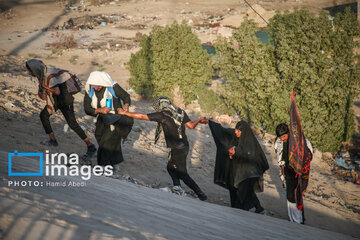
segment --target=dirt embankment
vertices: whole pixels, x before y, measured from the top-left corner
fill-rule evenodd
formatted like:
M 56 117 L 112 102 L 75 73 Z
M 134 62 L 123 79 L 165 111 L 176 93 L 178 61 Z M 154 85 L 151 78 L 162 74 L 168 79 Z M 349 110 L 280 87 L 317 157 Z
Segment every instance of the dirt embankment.
M 235 0 L 215 1 L 179 1 L 175 4 L 171 1 L 116 1 L 102 6 L 66 7 L 58 2 L 49 2 L 24 0 L 13 5 L 11 9 L 3 13 L 0 22 L 0 99 L 0 120 L 1 130 L 0 149 L 4 151 L 18 150 L 22 152 L 46 151 L 38 142 L 46 138 L 38 116 L 44 104 L 37 96 L 37 85 L 36 80 L 27 75 L 24 66 L 24 60 L 35 57 L 42 59 L 45 63 L 73 71 L 85 82 L 91 71 L 100 70 L 108 72 L 117 82 L 131 93 L 133 105 L 130 111 L 151 112 L 150 103 L 130 91 L 127 82 L 130 75 L 125 66 L 131 55 L 139 49 L 138 42 L 140 35 L 149 33 L 154 25 L 164 26 L 173 22 L 185 20 L 190 24 L 203 43 L 215 41 L 217 34 L 225 36 L 232 31 L 231 22 L 224 25 L 224 21 L 232 17 L 238 20 L 247 14 L 249 9 L 245 4 Z M 359 187 L 333 175 L 330 167 L 323 159 L 332 157 L 316 151 L 312 167 L 310 183 L 305 199 L 307 225 L 344 233 L 359 237 L 360 217 L 360 192 Z M 123 147 L 125 160 L 121 165 L 120 179 L 133 180 L 139 184 L 154 188 L 170 187 L 171 181 L 166 171 L 167 153 L 163 139 L 161 145 L 154 145 L 153 140 L 156 124 L 147 122 L 135 121 L 134 127 Z M 188 161 L 189 172 L 207 194 L 211 203 L 229 206 L 229 197 L 227 191 L 213 184 L 212 178 L 214 166 L 215 146 L 207 126 L 200 126 L 193 130 L 187 131 L 191 146 Z M 287 219 L 285 192 L 278 176 L 279 170 L 272 147 L 273 136 L 266 135 L 263 139 L 259 138 L 268 158 L 270 169 L 265 176 L 265 192 L 258 195 L 269 216 Z M 58 148 L 51 149 L 52 152 L 76 152 L 82 155 L 87 148 L 72 131 L 64 132 L 65 121 L 59 112 L 51 118 L 54 131 L 60 144 Z M 266 12 L 289 9 L 295 6 L 308 6 L 313 11 L 318 11 L 331 5 L 333 1 L 264 1 L 260 4 Z M 77 94 L 75 102 L 76 118 L 94 143 L 94 118 L 85 115 L 82 104 L 83 94 Z M 73 35 L 76 46 L 68 50 L 64 50 L 51 45 L 62 39 Z M 193 120 L 197 117 L 193 108 L 187 110 Z

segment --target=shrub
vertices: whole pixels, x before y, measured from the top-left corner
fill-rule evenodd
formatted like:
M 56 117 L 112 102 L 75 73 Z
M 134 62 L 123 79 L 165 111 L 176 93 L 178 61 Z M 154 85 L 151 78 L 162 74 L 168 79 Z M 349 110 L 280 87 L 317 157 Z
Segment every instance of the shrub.
M 316 146 L 325 151 L 338 151 L 342 141 L 348 140 L 354 134 L 354 114 L 352 110 L 353 99 L 358 90 L 359 75 L 350 69 L 355 67 L 356 57 L 354 53 L 354 37 L 359 35 L 359 28 L 356 18 L 356 14 L 352 14 L 348 8 L 344 13 L 336 15 L 332 23 L 325 14 L 313 16 L 305 8 L 292 13 L 278 14 L 271 21 L 269 27 L 275 49 L 275 63 L 282 78 L 277 85 L 288 92 L 295 91 L 305 134 Z M 285 103 L 289 95 L 279 96 L 279 101 Z M 288 109 L 289 104 L 279 104 L 280 109 Z
M 72 48 L 76 48 L 77 46 L 77 41 L 75 38 L 73 33 L 69 34 L 62 33 L 60 32 L 56 32 L 51 35 L 51 38 L 55 39 L 54 41 L 50 43 L 46 43 L 45 46 L 48 47 L 52 48 L 52 53 L 54 54 L 61 55 L 63 51 Z
M 139 94 L 149 97 L 155 97 L 159 95 L 173 96 L 172 92 L 175 87 L 179 86 L 186 103 L 190 103 L 193 100 L 197 99 L 196 90 L 203 87 L 205 83 L 210 81 L 213 71 L 209 55 L 201 47 L 201 43 L 197 36 L 192 32 L 190 27 L 184 23 L 180 24 L 175 22 L 170 26 L 163 28 L 155 26 L 149 35 L 145 35 L 141 38 L 140 45 L 141 49 L 136 53 L 132 54 L 128 64 L 128 68 L 131 74 L 129 81 L 130 86 Z
M 152 97 L 156 95 L 154 92 L 154 86 L 152 76 L 152 65 L 151 63 L 152 59 L 152 55 L 150 46 L 151 42 L 151 38 L 147 35 L 143 35 L 141 39 L 140 44 L 141 49 L 136 53 L 131 55 L 130 61 L 128 63 L 128 68 L 131 74 L 129 81 L 129 85 L 134 89 L 136 93 L 146 97 Z
M 217 94 L 211 89 L 210 90 L 207 86 L 203 86 L 203 87 L 196 89 L 196 93 L 198 97 L 198 103 L 199 103 L 201 107 L 201 111 L 204 113 L 210 113 L 214 112 L 221 113 L 231 113 L 232 109 L 228 107 L 225 103 L 223 98 L 221 95 Z
M 215 45 L 218 60 L 215 66 L 220 69 L 220 76 L 226 80 L 223 86 L 222 95 L 226 104 L 244 119 L 253 124 L 260 125 L 262 122 L 266 127 L 273 126 L 270 115 L 271 97 L 271 93 L 275 91 L 275 84 L 278 80 L 278 76 L 273 61 L 273 47 L 269 44 L 264 44 L 259 41 L 254 34 L 258 29 L 254 22 L 246 19 L 239 28 L 233 31 L 233 34 L 229 41 L 219 38 Z
M 276 125 L 282 122 L 289 123 L 290 95 L 292 91 L 295 93 L 306 137 L 312 141 L 313 145 L 324 151 L 338 151 L 342 141 L 348 140 L 354 134 L 354 114 L 352 108 L 354 97 L 358 92 L 359 70 L 354 51 L 355 46 L 354 37 L 359 36 L 359 28 L 356 15 L 347 10 L 342 14 L 337 14 L 333 22 L 324 14 L 313 16 L 306 10 L 300 9 L 291 13 L 277 14 L 271 20 L 268 28 L 271 38 L 271 44 L 264 44 L 257 40 L 254 34 L 258 29 L 254 23 L 247 20 L 243 22 L 239 29 L 235 30 L 229 41 L 218 39 L 216 45 L 216 51 L 219 56 L 217 65 L 221 70 L 219 74 L 227 80 L 223 87 L 223 96 L 227 105 L 231 106 L 244 119 L 257 125 L 262 122 L 267 131 L 274 133 Z

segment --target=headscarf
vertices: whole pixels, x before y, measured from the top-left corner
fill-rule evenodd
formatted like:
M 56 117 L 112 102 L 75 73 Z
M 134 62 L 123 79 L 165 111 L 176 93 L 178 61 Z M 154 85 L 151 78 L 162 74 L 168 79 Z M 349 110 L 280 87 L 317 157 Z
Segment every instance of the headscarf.
M 116 83 L 110 76 L 109 74 L 105 72 L 96 71 L 92 72 L 91 72 L 89 77 L 85 85 L 85 91 L 89 96 L 91 91 L 95 91 L 91 88 L 91 85 L 94 85 L 106 87 L 113 87 Z M 105 108 L 106 104 L 106 98 L 111 97 L 112 97 L 110 92 L 106 89 L 103 96 L 104 96 L 100 101 L 100 106 Z M 91 104 L 92 107 L 96 109 L 98 105 L 98 100 L 95 93 L 94 95 L 93 93 Z
M 156 98 L 156 99 L 153 103 L 153 107 L 155 111 L 160 112 L 161 112 L 165 115 L 173 119 L 178 128 L 178 134 L 181 140 L 182 137 L 181 130 L 181 128 L 183 120 L 185 114 L 183 110 L 174 106 L 168 97 L 164 96 L 160 96 Z M 156 144 L 159 138 L 162 131 L 162 128 L 161 123 L 158 123 L 155 135 L 155 144 Z
M 41 83 L 45 78 L 45 76 L 47 69 L 46 65 L 40 60 L 35 59 L 31 59 L 27 61 L 26 60 L 26 65 L 28 69 L 29 70 L 36 76 L 38 80 L 40 85 L 41 85 Z
M 35 59 L 31 59 L 26 62 L 26 66 L 37 78 L 39 82 L 39 90 L 45 92 L 46 92 L 46 106 L 48 111 L 50 115 L 54 113 L 55 109 L 55 102 L 53 96 L 51 92 L 43 88 L 43 86 L 47 86 L 47 87 L 51 88 L 57 85 L 65 82 L 73 76 L 70 72 L 53 67 L 47 67 L 41 60 Z
M 64 70 L 57 68 L 49 66 L 46 66 L 41 60 L 35 59 L 31 59 L 26 62 L 26 64 L 27 68 L 36 76 L 39 82 L 39 86 L 42 87 L 42 85 L 44 85 L 50 88 L 51 88 L 57 85 L 65 82 L 72 77 L 73 74 L 66 70 Z
M 105 87 L 105 89 L 102 100 L 100 98 L 100 107 L 106 107 L 106 98 L 113 98 L 112 94 L 106 87 L 112 87 L 117 83 L 112 79 L 108 73 L 99 71 L 91 72 L 85 85 L 86 94 L 91 95 L 91 106 L 96 109 L 98 106 L 98 98 L 94 92 L 94 88 L 91 87 L 91 85 L 95 85 Z M 134 122 L 133 118 L 128 117 L 123 115 L 113 114 L 113 110 L 109 113 L 101 116 L 103 123 L 104 123 L 110 126 L 110 131 L 115 131 L 115 125 L 119 125 L 118 132 L 119 136 L 125 141 L 132 128 Z

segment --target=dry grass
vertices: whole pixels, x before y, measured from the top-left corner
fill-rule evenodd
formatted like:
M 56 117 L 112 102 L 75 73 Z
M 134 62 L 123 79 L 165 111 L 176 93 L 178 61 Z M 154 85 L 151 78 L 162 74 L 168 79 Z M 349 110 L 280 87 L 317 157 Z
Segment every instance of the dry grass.
M 77 41 L 73 33 L 69 34 L 61 33 L 62 32 L 57 32 L 53 34 L 52 34 L 51 38 L 55 39 L 54 41 L 50 43 L 46 43 L 46 47 L 49 47 L 57 49 L 65 49 L 76 48 L 77 46 Z

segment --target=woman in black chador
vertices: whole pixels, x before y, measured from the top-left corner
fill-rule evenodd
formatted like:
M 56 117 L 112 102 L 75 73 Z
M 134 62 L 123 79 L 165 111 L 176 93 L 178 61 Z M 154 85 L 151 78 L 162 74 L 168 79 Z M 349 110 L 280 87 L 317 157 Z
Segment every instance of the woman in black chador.
M 218 123 L 209 120 L 209 125 L 217 148 L 215 169 L 214 176 L 214 182 L 219 185 L 228 189 L 230 193 L 231 207 L 245 210 L 249 210 L 254 207 L 256 208 L 255 213 L 263 213 L 264 209 L 261 205 L 255 193 L 263 191 L 263 177 L 262 179 L 263 174 L 269 167 L 266 157 L 261 147 L 247 122 L 243 121 L 238 122 L 235 129 L 228 128 L 224 128 Z

